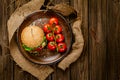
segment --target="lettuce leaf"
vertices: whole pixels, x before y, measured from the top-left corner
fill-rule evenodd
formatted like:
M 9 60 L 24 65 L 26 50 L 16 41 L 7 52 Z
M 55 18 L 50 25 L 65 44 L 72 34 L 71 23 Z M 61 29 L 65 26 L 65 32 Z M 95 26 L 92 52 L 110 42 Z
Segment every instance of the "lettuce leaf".
M 43 40 L 41 44 L 42 48 L 44 48 L 47 45 L 47 39 L 46 39 L 46 36 L 43 37 Z M 31 48 L 27 46 L 25 44 L 22 44 L 22 47 L 27 51 L 29 52 L 35 49 L 35 48 Z M 38 47 L 39 47 L 39 46 Z M 37 47 L 36 48 L 37 48 Z
M 23 44 L 22 47 L 27 51 L 32 51 L 33 49 L 34 48 L 27 47 L 27 46 Z

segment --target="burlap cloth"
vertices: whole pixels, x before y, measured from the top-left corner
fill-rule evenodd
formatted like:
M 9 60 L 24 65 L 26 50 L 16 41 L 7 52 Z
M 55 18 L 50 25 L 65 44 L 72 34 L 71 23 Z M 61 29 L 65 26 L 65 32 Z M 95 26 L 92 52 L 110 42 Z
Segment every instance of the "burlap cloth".
M 27 60 L 20 52 L 18 48 L 17 44 L 15 40 L 15 34 L 14 34 L 16 30 L 20 25 L 27 15 L 28 15 L 32 12 L 41 9 L 39 8 L 43 5 L 44 1 L 45 0 L 33 0 L 31 1 L 26 4 L 25 4 L 19 8 L 16 9 L 14 13 L 13 13 L 8 21 L 8 29 L 9 39 L 10 53 L 15 62 L 20 66 L 23 70 L 28 72 L 40 80 L 44 80 L 54 71 L 53 68 L 52 68 L 48 65 L 41 65 L 35 64 Z M 60 62 L 58 63 L 58 67 L 62 69 L 63 70 L 64 70 L 69 67 L 69 65 L 77 60 L 81 54 L 83 49 L 84 42 L 81 30 L 81 20 L 79 19 L 74 22 L 72 27 L 73 33 L 75 37 L 75 42 L 73 43 L 71 52 Z

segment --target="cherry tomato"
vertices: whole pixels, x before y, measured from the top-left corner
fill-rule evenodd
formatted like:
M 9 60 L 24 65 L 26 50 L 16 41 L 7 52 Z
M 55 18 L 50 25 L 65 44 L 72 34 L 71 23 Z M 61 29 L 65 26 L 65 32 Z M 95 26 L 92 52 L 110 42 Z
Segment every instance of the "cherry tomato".
M 55 38 L 56 38 L 56 42 L 58 42 L 59 43 L 64 41 L 64 36 L 61 34 L 57 34 Z
M 56 43 L 53 41 L 52 41 L 48 43 L 48 49 L 52 51 L 55 51 L 56 49 Z
M 49 41 L 53 41 L 54 40 L 54 36 L 53 33 L 50 33 L 46 34 L 46 39 Z
M 57 48 L 58 52 L 60 52 L 61 53 L 66 51 L 67 49 L 67 47 L 65 43 L 63 41 L 62 43 L 58 43 L 58 47 Z
M 42 46 L 38 47 L 34 50 L 39 52 L 43 49 Z
M 58 24 L 58 19 L 54 17 L 50 19 L 49 22 L 51 25 L 56 24 Z
M 45 24 L 43 28 L 44 32 L 46 33 L 50 33 L 52 30 L 50 24 Z
M 57 34 L 61 33 L 62 31 L 62 27 L 60 25 L 56 25 L 54 29 L 54 33 Z

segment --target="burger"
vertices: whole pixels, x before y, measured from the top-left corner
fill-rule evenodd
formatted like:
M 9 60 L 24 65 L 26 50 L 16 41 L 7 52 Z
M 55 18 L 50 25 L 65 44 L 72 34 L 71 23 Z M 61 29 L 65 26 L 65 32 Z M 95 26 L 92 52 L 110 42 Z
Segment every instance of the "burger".
M 47 45 L 47 41 L 45 35 L 44 37 L 44 32 L 40 27 L 36 26 L 28 26 L 26 27 L 22 30 L 21 35 L 22 46 L 24 49 L 26 51 L 32 54 L 37 55 L 40 53 L 43 48 Z

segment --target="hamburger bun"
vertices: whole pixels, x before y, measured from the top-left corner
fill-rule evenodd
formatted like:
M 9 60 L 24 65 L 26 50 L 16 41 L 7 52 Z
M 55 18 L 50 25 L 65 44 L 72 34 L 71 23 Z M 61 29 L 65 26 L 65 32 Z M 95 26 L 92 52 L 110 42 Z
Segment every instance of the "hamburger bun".
M 43 30 L 39 27 L 37 26 L 28 26 L 24 28 L 21 34 L 21 39 L 22 43 L 28 47 L 33 48 L 37 47 L 41 44 L 43 40 L 44 34 Z

